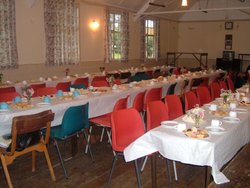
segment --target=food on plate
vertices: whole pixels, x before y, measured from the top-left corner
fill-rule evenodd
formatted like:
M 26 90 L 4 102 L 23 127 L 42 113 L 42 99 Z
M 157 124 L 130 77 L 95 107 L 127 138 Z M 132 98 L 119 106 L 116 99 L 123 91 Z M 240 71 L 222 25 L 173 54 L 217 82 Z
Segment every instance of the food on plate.
M 33 107 L 32 106 L 30 103 L 26 102 L 20 102 L 18 103 L 17 103 L 13 106 L 16 108 L 21 109 Z
M 250 106 L 250 101 L 240 101 L 239 104 L 243 106 Z
M 228 112 L 227 112 L 223 110 L 215 110 L 217 111 L 212 111 L 211 113 L 216 116 L 223 117 L 228 115 Z
M 72 100 L 73 99 L 72 96 L 66 95 L 67 96 L 62 96 L 61 99 L 64 100 Z
M 203 129 L 198 129 L 194 127 L 192 129 L 188 129 L 184 131 L 184 134 L 189 137 L 194 138 L 207 138 L 209 135 L 207 130 Z

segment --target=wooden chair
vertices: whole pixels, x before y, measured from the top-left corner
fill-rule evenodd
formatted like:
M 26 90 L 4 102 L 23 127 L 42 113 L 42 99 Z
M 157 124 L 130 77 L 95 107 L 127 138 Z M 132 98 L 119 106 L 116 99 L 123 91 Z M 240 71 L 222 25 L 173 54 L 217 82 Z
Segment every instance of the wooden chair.
M 12 140 L 11 147 L 6 149 L 7 148 L 0 148 L 0 152 L 2 165 L 7 181 L 9 187 L 12 188 L 13 186 L 10 177 L 8 169 L 8 165 L 12 164 L 14 160 L 18 157 L 27 153 L 33 152 L 32 153 L 32 172 L 36 171 L 35 170 L 35 157 L 36 151 L 39 152 L 44 152 L 47 162 L 52 180 L 54 181 L 56 180 L 48 152 L 46 145 L 49 141 L 50 133 L 51 122 L 54 118 L 54 113 L 50 110 L 48 110 L 37 114 L 22 116 L 14 117 L 12 123 L 12 132 L 11 130 Z M 44 128 L 46 128 L 45 136 L 41 136 L 40 140 L 36 143 L 27 147 L 21 151 L 17 151 L 17 137 L 25 134 L 34 132 L 39 131 Z

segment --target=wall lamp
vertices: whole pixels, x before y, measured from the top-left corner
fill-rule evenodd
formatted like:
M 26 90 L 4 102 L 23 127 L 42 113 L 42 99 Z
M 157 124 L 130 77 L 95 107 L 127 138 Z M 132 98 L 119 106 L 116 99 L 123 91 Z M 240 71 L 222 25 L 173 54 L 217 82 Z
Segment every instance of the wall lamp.
M 99 27 L 100 25 L 98 21 L 94 20 L 92 20 L 90 24 L 90 28 L 94 31 L 96 31 Z

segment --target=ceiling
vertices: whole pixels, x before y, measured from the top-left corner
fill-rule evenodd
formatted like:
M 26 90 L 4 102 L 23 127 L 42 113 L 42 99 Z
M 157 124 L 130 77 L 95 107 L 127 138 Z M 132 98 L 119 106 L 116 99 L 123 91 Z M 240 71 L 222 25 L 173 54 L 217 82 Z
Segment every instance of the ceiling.
M 181 0 L 80 0 L 83 2 L 87 2 L 89 3 L 125 9 L 134 12 L 134 20 L 136 20 L 143 16 L 152 15 L 175 21 L 205 21 L 228 20 L 250 20 L 250 0 L 187 0 L 189 6 L 185 7 L 181 7 Z M 163 6 L 150 5 L 151 3 L 161 5 Z

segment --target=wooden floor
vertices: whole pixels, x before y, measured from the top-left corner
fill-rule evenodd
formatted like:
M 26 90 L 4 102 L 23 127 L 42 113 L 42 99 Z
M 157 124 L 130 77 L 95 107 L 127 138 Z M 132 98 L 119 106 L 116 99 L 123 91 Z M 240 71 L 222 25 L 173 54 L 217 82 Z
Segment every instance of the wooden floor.
M 92 138 L 92 149 L 94 156 L 95 162 L 92 161 L 89 155 L 85 155 L 83 151 L 84 148 L 82 135 L 78 140 L 78 145 L 79 151 L 73 158 L 65 163 L 65 164 L 69 177 L 67 180 L 64 176 L 62 169 L 60 165 L 55 165 L 54 170 L 56 178 L 56 182 L 52 182 L 43 154 L 38 155 L 37 160 L 37 170 L 33 174 L 31 171 L 31 155 L 24 156 L 16 159 L 14 163 L 8 167 L 14 187 L 37 188 L 74 188 L 96 188 L 100 187 L 121 188 L 132 188 L 137 187 L 137 183 L 133 163 L 125 163 L 122 157 L 117 162 L 113 176 L 111 185 L 107 185 L 108 178 L 113 157 L 113 154 L 110 146 L 105 139 L 102 143 L 98 142 L 100 131 L 99 129 L 95 129 Z M 177 163 L 178 181 L 174 181 L 170 182 L 166 172 L 166 161 L 158 156 L 157 161 L 157 187 L 186 188 L 200 188 L 204 187 L 205 168 L 201 167 Z M 209 188 L 244 187 L 250 187 L 250 144 L 243 148 L 238 156 L 224 169 L 225 173 L 232 181 L 229 183 L 221 185 L 210 184 Z M 141 175 L 142 179 L 142 188 L 151 188 L 151 165 L 149 159 L 144 171 Z M 58 163 L 58 158 L 52 144 L 50 144 L 49 148 L 52 164 Z M 0 188 L 7 187 L 5 176 L 1 167 L 0 174 Z M 69 141 L 66 145 L 66 151 L 64 154 L 65 159 L 70 156 L 71 145 Z M 173 170 L 171 167 L 172 178 L 173 180 Z M 63 145 L 61 145 L 61 150 L 63 150 Z

